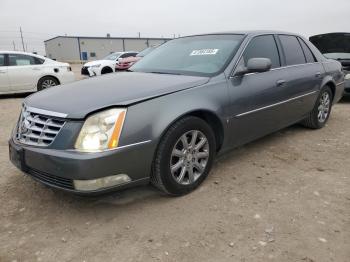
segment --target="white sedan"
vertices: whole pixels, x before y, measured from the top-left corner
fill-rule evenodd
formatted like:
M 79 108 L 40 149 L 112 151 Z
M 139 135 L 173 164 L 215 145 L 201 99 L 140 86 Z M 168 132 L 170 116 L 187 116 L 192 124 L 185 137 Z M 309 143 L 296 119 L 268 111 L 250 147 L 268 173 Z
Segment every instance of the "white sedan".
M 98 76 L 103 74 L 115 72 L 115 68 L 117 63 L 119 59 L 130 57 L 135 57 L 138 53 L 139 52 L 130 51 L 126 52 L 118 52 L 112 53 L 101 60 L 97 60 L 89 62 L 84 64 L 82 70 L 81 68 L 81 73 L 82 75 L 93 76 Z
M 50 87 L 71 82 L 75 80 L 74 74 L 71 70 L 70 64 L 58 62 L 41 56 L 23 52 L 9 51 L 0 51 L 0 94 L 31 92 L 39 91 Z

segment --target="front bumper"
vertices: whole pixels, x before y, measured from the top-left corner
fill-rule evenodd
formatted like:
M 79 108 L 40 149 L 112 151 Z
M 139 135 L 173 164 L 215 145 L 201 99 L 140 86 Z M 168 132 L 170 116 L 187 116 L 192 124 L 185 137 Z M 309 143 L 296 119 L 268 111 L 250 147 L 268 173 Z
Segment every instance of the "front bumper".
M 48 186 L 67 191 L 82 194 L 93 194 L 111 191 L 148 183 L 150 174 L 154 148 L 153 143 L 150 141 L 123 147 L 118 149 L 96 153 L 84 153 L 71 150 L 61 150 L 33 147 L 23 145 L 18 143 L 11 138 L 9 142 L 10 160 L 15 166 L 36 180 Z M 126 174 L 131 178 L 130 182 L 121 184 L 117 186 L 91 191 L 81 191 L 76 189 L 74 185 L 74 180 L 90 180 L 114 175 L 119 174 Z

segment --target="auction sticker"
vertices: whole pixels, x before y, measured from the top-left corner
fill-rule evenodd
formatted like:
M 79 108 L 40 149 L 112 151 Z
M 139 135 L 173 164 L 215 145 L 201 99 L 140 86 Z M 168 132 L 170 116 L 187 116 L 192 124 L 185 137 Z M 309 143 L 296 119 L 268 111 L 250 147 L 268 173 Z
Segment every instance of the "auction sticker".
M 194 56 L 207 55 L 216 55 L 219 50 L 220 49 L 201 49 L 199 50 L 193 50 L 190 54 L 190 56 Z

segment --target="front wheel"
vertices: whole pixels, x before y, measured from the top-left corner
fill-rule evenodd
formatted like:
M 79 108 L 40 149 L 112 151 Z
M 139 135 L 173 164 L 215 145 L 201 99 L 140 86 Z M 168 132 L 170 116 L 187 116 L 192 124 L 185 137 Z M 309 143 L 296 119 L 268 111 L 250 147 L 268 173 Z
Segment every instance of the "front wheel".
M 302 124 L 307 127 L 313 129 L 319 129 L 325 126 L 330 116 L 331 110 L 332 108 L 333 94 L 330 88 L 331 87 L 326 86 L 321 89 L 321 90 L 318 98 L 313 110 L 311 111 L 306 119 L 302 121 Z
M 216 151 L 216 146 L 214 133 L 208 124 L 200 118 L 190 116 L 182 119 L 171 126 L 161 140 L 160 144 L 156 153 L 151 178 L 151 183 L 159 189 L 170 195 L 183 195 L 192 191 L 200 185 L 208 175 L 211 168 Z

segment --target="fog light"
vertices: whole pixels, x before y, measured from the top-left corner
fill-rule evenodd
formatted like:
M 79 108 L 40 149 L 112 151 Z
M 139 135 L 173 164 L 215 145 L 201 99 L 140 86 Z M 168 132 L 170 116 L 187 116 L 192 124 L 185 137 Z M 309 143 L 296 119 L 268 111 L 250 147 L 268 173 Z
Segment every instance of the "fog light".
M 131 180 L 129 176 L 125 174 L 117 174 L 119 175 L 110 176 L 102 178 L 90 180 L 74 180 L 74 185 L 76 190 L 85 191 L 93 191 L 105 188 L 116 186 L 125 183 L 130 182 Z

